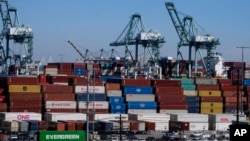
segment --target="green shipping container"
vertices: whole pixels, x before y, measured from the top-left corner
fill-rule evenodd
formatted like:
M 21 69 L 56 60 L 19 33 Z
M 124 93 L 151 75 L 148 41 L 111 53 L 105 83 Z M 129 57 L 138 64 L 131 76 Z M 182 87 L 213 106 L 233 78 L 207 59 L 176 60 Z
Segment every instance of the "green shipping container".
M 40 131 L 39 134 L 38 139 L 39 137 L 39 141 L 86 141 L 86 132 L 84 131 Z

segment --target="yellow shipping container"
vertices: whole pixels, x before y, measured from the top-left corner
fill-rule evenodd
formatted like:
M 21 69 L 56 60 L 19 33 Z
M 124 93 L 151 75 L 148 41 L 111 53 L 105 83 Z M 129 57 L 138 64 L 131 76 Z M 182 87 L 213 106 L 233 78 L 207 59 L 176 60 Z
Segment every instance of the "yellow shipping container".
M 222 114 L 223 112 L 223 108 L 201 108 L 200 113 L 203 114 Z
M 198 93 L 199 96 L 221 96 L 221 91 L 217 90 L 211 90 L 213 91 L 205 90 L 199 90 Z
M 40 93 L 41 91 L 41 86 L 39 85 L 9 85 L 8 91 L 11 93 L 13 92 L 14 94 L 14 92 L 19 93 L 28 93 L 26 92 L 31 93 Z
M 201 103 L 200 107 L 203 108 L 223 108 L 223 102 L 201 102 Z

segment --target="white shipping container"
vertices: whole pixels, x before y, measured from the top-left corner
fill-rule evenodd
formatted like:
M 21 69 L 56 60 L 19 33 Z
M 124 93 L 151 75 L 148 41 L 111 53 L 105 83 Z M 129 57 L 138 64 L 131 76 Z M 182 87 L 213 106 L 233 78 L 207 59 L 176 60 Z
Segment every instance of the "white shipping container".
M 53 113 L 47 112 L 49 113 L 45 113 L 44 117 L 45 121 L 48 121 L 46 122 L 51 121 L 66 120 L 86 120 L 86 114 L 82 113 Z
M 166 114 L 177 113 L 188 113 L 188 110 L 176 110 L 164 109 L 160 109 L 159 112 L 160 113 L 164 114 L 162 113 Z
M 42 120 L 42 116 L 41 113 L 29 112 L 0 112 L 0 121 L 5 120 Z
M 128 114 L 94 114 L 94 120 L 110 121 L 119 120 L 120 118 L 121 115 L 122 120 L 128 120 Z
M 48 109 L 75 109 L 77 108 L 76 101 L 45 101 L 45 108 Z
M 191 122 L 189 122 L 189 130 L 191 131 L 195 131 L 208 130 L 208 122 L 193 121 Z
M 155 100 L 155 95 L 153 94 L 126 94 L 125 98 L 126 100 L 126 102 L 138 101 L 149 102 L 154 102 Z
M 16 132 L 18 132 L 19 128 L 19 125 L 17 121 L 9 120 L 4 120 L 2 121 L 2 125 L 1 129 L 5 131 Z
M 108 101 L 90 101 L 88 104 L 88 108 L 91 109 L 109 109 L 109 105 Z M 78 101 L 78 109 L 87 109 L 87 102 L 85 101 Z
M 170 115 L 166 114 L 156 113 L 145 113 L 141 114 L 135 113 L 132 113 L 128 114 L 129 121 L 130 120 L 134 120 L 136 121 L 140 120 L 144 120 L 142 121 L 147 120 L 147 121 L 149 120 L 154 122 L 159 121 L 169 121 L 170 119 Z
M 200 122 L 204 122 L 208 123 L 208 116 L 207 114 L 191 113 L 171 113 L 170 116 L 170 120 L 184 121 L 189 122 L 195 122 L 199 121 Z
M 232 122 L 234 120 L 236 120 L 237 116 L 234 114 L 208 114 L 209 120 L 209 122 L 217 123 L 219 122 L 223 122 L 221 123 L 225 122 L 223 123 Z M 245 117 L 239 116 L 239 120 L 245 120 Z
M 168 131 L 169 129 L 169 122 L 161 121 L 157 121 L 159 122 L 155 122 L 155 131 Z
M 146 113 L 157 113 L 157 110 L 155 109 L 128 109 L 128 113 L 127 111 L 128 115 L 130 113 L 141 113 L 139 114 Z
M 107 97 L 113 97 L 111 96 L 117 97 L 121 97 L 122 95 L 122 90 L 108 90 L 106 91 Z
M 198 96 L 198 94 L 196 90 L 184 90 L 183 93 L 183 95 L 188 96 Z
M 139 121 L 138 124 L 138 131 L 145 131 L 146 129 L 146 123 L 144 122 Z
M 222 122 L 224 123 L 219 122 L 215 123 L 209 122 L 209 130 L 222 131 L 227 131 L 229 129 L 229 125 L 233 124 L 231 123 L 233 122 Z
M 105 86 L 88 86 L 76 85 L 74 89 L 75 89 L 75 93 L 85 93 L 89 92 L 89 94 L 100 93 L 105 93 Z

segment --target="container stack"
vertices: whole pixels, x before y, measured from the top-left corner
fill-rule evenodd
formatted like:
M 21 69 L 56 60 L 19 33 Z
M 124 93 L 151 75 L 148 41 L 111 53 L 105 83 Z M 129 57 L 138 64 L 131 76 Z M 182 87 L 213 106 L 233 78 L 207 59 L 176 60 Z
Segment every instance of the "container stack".
M 123 96 L 122 98 L 122 92 L 120 84 L 116 83 L 106 83 L 105 86 L 106 95 L 107 95 L 109 103 L 109 107 L 110 111 L 109 112 L 113 114 L 118 113 L 122 114 L 126 113 L 126 106 L 125 101 Z
M 178 112 L 182 112 L 187 113 L 187 100 L 186 102 L 185 97 L 183 94 L 183 89 L 181 85 L 181 82 L 177 80 L 153 80 L 153 84 L 155 89 L 155 93 L 159 107 L 158 112 L 161 113 L 167 113 Z
M 108 113 L 109 111 L 109 104 L 107 100 L 107 96 L 105 92 L 105 87 L 103 82 L 101 78 L 89 78 L 89 79 L 82 77 L 78 77 L 80 78 L 75 78 L 73 85 L 75 94 L 76 94 L 76 99 L 78 107 L 78 112 L 82 113 L 86 113 L 89 108 L 90 119 L 92 120 L 94 115 L 94 113 Z
M 42 105 L 42 101 L 41 88 L 38 77 L 34 76 L 35 77 L 27 76 L 6 76 L 8 77 L 3 77 L 2 76 L 1 81 L 5 83 L 1 86 L 4 86 L 7 91 L 6 94 L 8 98 L 8 111 L 11 112 L 34 112 L 41 113 Z
M 200 113 L 206 114 L 213 113 L 223 113 L 223 98 L 221 93 L 220 86 L 217 82 L 217 79 L 200 78 L 196 78 L 195 82 L 199 97 L 200 97 Z
M 155 101 L 155 96 L 153 93 L 153 88 L 151 85 L 151 80 L 139 79 L 123 79 L 122 82 L 122 88 L 126 103 L 127 103 L 127 113 L 157 113 L 157 104 Z
M 77 111 L 77 107 L 75 99 L 75 95 L 73 92 L 73 87 L 68 85 L 60 84 L 49 84 L 45 85 L 42 85 L 43 103 L 45 106 L 43 110 L 45 111 L 43 112 L 75 112 Z M 57 77 L 53 77 L 51 81 L 55 81 L 53 79 L 64 79 L 64 77 L 56 76 Z M 65 82 L 59 82 L 62 83 L 67 83 Z

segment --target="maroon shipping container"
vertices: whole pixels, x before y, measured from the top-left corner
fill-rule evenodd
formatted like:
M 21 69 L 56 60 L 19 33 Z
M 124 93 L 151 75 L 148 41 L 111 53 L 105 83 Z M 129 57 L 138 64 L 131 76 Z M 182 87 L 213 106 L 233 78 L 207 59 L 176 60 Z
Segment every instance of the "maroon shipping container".
M 39 130 L 48 130 L 48 125 L 45 121 L 41 120 L 43 121 L 36 121 L 38 122 L 38 126 Z
M 34 101 L 38 101 L 38 102 L 42 100 L 42 94 L 40 93 L 10 93 L 9 96 L 9 100 L 12 101 L 18 101 L 25 102 Z
M 220 90 L 223 91 L 237 91 L 238 90 L 238 86 L 234 85 L 220 85 Z
M 218 96 L 210 96 L 212 97 L 205 96 L 201 96 L 200 99 L 201 102 L 223 102 L 223 97 L 218 97 L 220 96 L 216 97 Z
M 76 126 L 75 122 L 66 120 L 58 120 L 58 122 L 61 122 L 65 124 L 65 130 L 75 130 L 76 129 L 75 125 Z
M 7 112 L 7 103 L 0 103 L 0 112 Z
M 53 76 L 49 75 L 47 77 L 47 81 L 52 84 L 57 83 L 55 82 L 64 83 L 68 83 L 70 78 L 69 76 L 65 76 L 64 74 L 64 76 L 60 76 L 60 75 L 55 76 L 51 75 Z
M 152 86 L 156 87 L 160 87 L 161 85 L 161 87 L 176 86 L 181 86 L 181 81 L 175 80 L 152 80 Z
M 90 87 L 91 86 L 104 86 L 104 83 L 102 79 L 100 78 L 90 78 L 88 82 L 87 78 L 81 77 L 74 77 L 76 78 L 72 78 L 71 77 L 70 82 L 69 84 L 74 86 L 77 85 L 85 85 L 87 86 L 89 82 Z
M 39 85 L 39 78 L 37 76 L 33 77 L 27 76 L 2 76 L 0 79 L 3 83 L 10 85 Z
M 189 122 L 177 121 L 169 120 L 169 130 L 181 131 L 185 131 L 189 130 L 189 124 L 190 126 Z
M 222 92 L 222 96 L 226 97 L 231 96 L 237 96 L 238 91 L 237 93 L 237 91 L 225 90 L 223 91 Z
M 162 103 L 166 103 L 164 102 L 169 103 L 182 103 L 186 102 L 186 101 L 185 97 L 182 97 L 183 95 L 178 96 L 177 94 L 177 97 L 171 95 L 167 96 L 169 95 L 158 95 L 156 96 L 157 102 Z
M 183 95 L 183 88 L 181 87 L 155 87 L 155 94 L 158 95 L 162 95 L 160 94 L 166 95 L 170 94 L 177 95 Z
M 138 131 L 138 122 L 137 121 L 126 121 L 126 122 L 130 122 L 130 131 Z M 125 122 L 125 121 L 124 121 Z
M 226 103 L 236 102 L 235 103 L 237 102 L 237 96 L 227 96 L 229 97 L 224 97 L 225 104 Z M 239 101 L 242 101 L 240 100 L 247 102 L 247 98 L 245 97 L 240 97 L 239 95 Z
M 0 96 L 0 103 L 4 102 L 6 97 L 7 96 L 1 95 Z
M 80 69 L 85 69 L 86 67 L 86 63 L 73 63 L 73 69 L 82 68 Z
M 215 85 L 211 85 L 201 84 L 197 84 L 196 86 L 196 90 L 220 90 L 220 85 L 219 84 Z
M 42 107 L 42 100 L 38 101 L 30 101 L 26 102 L 22 101 L 9 101 L 9 107 L 12 108 L 22 108 L 37 107 Z
M 74 101 L 75 99 L 75 94 L 73 93 L 47 93 L 43 94 L 43 100 L 46 101 Z
M 151 80 L 143 79 L 122 79 L 122 86 L 151 86 Z
M 42 111 L 42 107 L 26 107 L 24 108 L 18 107 L 16 108 L 9 108 L 9 110 L 7 111 L 12 112 L 32 112 L 41 113 Z
M 146 126 L 146 131 L 155 131 L 155 125 L 156 127 L 155 122 L 145 121 L 144 121 Z
M 61 122 L 49 122 L 48 130 L 62 131 L 65 131 L 65 124 Z
M 58 92 L 63 93 L 73 93 L 73 88 L 72 86 L 62 85 L 57 85 L 50 84 L 46 85 L 42 85 L 42 92 L 45 93 L 60 93 Z
M 89 112 L 96 113 L 100 113 L 98 114 L 105 113 L 109 113 L 109 109 L 89 109 Z M 78 112 L 81 113 L 86 113 L 87 111 L 87 109 L 78 109 Z
M 232 80 L 230 79 L 218 79 L 217 82 L 218 80 L 218 84 L 223 85 L 232 85 Z
M 188 106 L 186 102 L 186 104 L 184 103 L 180 103 L 178 106 L 178 103 L 174 104 L 160 103 L 159 105 L 159 109 L 168 109 L 175 110 L 184 109 L 188 109 Z

